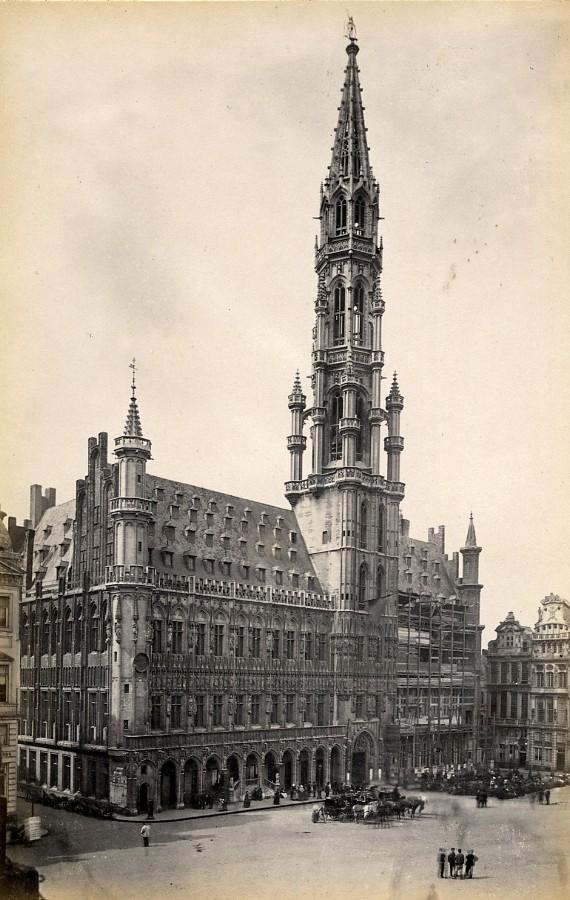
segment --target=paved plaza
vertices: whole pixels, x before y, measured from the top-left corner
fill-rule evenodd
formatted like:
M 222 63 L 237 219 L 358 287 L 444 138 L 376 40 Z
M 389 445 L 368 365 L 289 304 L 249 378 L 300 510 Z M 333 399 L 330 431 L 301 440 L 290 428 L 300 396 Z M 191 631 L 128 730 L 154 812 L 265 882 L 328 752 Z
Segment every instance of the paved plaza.
M 145 851 L 140 835 L 140 823 L 94 820 L 73 814 L 37 807 L 50 834 L 35 845 L 10 847 L 13 860 L 38 866 L 43 878 L 41 889 L 44 900 L 156 900 L 160 898 L 185 898 L 279 900 L 318 898 L 370 900 L 385 896 L 391 900 L 443 900 L 460 895 L 472 898 L 552 898 L 568 896 L 568 828 L 570 789 L 553 790 L 550 807 L 532 803 L 528 797 L 504 802 L 491 798 L 487 809 L 476 809 L 474 798 L 429 793 L 426 811 L 414 821 L 407 820 L 384 829 L 361 824 L 335 822 L 312 824 L 310 806 L 252 810 L 245 814 L 152 823 L 151 846 Z M 436 877 L 436 856 L 439 846 L 473 849 L 479 858 L 473 881 L 441 880 Z

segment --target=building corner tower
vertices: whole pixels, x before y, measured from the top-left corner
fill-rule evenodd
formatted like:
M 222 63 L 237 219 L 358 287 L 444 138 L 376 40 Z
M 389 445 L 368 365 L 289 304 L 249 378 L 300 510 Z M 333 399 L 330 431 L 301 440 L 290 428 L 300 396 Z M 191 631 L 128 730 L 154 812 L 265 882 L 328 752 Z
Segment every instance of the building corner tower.
M 109 652 L 110 696 L 109 746 L 115 748 L 125 748 L 129 735 L 146 734 L 149 719 L 148 693 L 149 654 L 147 644 L 152 638 L 151 617 L 152 588 L 148 566 L 148 531 L 152 516 L 151 502 L 146 498 L 146 465 L 151 456 L 151 442 L 143 435 L 136 395 L 136 388 L 133 362 L 132 391 L 123 434 L 115 439 L 115 455 L 117 459 L 117 495 L 110 502 L 109 512 L 114 534 L 114 563 L 106 568 L 106 588 L 110 595 Z M 134 797 L 129 797 L 130 805 L 134 804 Z
M 347 725 L 351 745 L 346 761 L 347 774 L 355 784 L 377 777 L 377 768 L 389 775 L 390 761 L 384 750 L 385 731 L 394 718 L 399 509 L 404 493 L 399 471 L 403 440 L 400 431 L 400 415 L 404 401 L 395 378 L 383 409 L 381 393 L 384 353 L 382 347 L 382 319 L 385 307 L 381 287 L 383 241 L 378 242 L 379 188 L 370 164 L 357 62 L 358 44 L 350 27 L 345 76 L 329 172 L 321 187 L 320 238 L 316 249 L 317 297 L 312 362 L 313 406 L 306 411 L 300 387 L 289 397 L 294 435 L 287 440 L 292 457 L 291 480 L 286 485 L 286 495 L 294 510 L 319 578 L 335 609 L 331 661 L 335 681 L 334 722 Z M 301 462 L 304 446 L 301 421 L 309 418 L 312 449 L 310 474 L 303 479 Z M 382 425 L 386 424 L 387 471 L 382 475 Z

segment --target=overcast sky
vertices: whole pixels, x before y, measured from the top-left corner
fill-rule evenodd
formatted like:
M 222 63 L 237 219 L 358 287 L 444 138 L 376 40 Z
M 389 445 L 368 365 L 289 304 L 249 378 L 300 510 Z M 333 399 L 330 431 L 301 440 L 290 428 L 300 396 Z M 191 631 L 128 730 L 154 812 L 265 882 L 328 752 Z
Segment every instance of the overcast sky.
M 313 251 L 320 182 L 326 174 L 345 64 L 345 4 L 4 5 L 1 12 L 3 222 L 0 243 L 3 294 L 0 501 L 9 515 L 27 516 L 30 483 L 55 486 L 59 502 L 74 497 L 76 479 L 85 475 L 87 438 L 105 430 L 112 438 L 122 431 L 129 398 L 130 358 L 136 355 L 143 431 L 153 441 L 152 473 L 280 505 L 289 468 L 287 398 L 297 366 L 308 377 L 316 284 Z M 570 598 L 568 443 L 569 431 L 568 178 L 568 8 L 563 4 L 355 4 L 352 8 L 359 38 L 361 78 L 372 163 L 380 184 L 383 216 L 386 375 L 397 369 L 404 398 L 402 477 L 407 487 L 402 507 L 415 537 L 425 538 L 428 527 L 446 523 L 449 553 L 463 544 L 472 508 L 479 541 L 485 643 L 508 610 L 533 624 L 539 600 L 550 590 Z

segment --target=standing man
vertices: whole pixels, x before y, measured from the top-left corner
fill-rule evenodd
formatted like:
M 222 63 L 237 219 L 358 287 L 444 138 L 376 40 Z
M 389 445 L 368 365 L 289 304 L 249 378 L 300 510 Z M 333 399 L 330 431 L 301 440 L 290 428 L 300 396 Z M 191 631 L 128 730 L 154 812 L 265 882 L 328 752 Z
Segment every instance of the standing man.
M 545 791 L 545 797 L 547 806 L 548 805 L 550 804 L 550 790 L 548 787 Z
M 467 854 L 465 860 L 465 878 L 472 878 L 474 865 L 478 858 L 475 855 L 473 850 L 470 850 Z
M 449 866 L 449 877 L 455 877 L 455 871 L 456 859 L 455 848 L 452 847 L 447 857 Z
M 455 858 L 455 877 L 463 878 L 463 868 L 465 860 L 464 853 L 463 855 L 462 851 L 460 847 L 457 854 Z
M 149 848 L 150 834 L 151 828 L 149 824 L 145 822 L 141 828 L 140 834 L 141 834 L 143 841 L 143 848 Z
M 439 849 L 438 857 L 439 877 L 444 878 L 446 877 L 445 872 L 446 861 L 447 861 L 446 851 L 443 847 Z

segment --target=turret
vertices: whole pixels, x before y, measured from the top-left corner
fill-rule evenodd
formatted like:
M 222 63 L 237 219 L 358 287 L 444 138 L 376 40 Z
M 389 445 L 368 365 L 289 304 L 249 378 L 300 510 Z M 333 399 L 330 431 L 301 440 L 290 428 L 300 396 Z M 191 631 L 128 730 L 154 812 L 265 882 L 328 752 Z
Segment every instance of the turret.
M 291 412 L 292 423 L 291 432 L 287 439 L 287 444 L 291 458 L 291 481 L 298 481 L 302 480 L 303 456 L 306 444 L 306 439 L 303 435 L 303 415 L 306 405 L 306 397 L 302 392 L 299 371 L 297 370 L 289 400 L 288 405 Z
M 146 565 L 148 559 L 147 540 L 148 523 L 151 517 L 150 503 L 145 497 L 146 462 L 151 458 L 151 442 L 143 436 L 136 395 L 135 364 L 134 359 L 131 365 L 133 372 L 130 401 L 123 434 L 115 439 L 115 452 L 119 465 L 119 495 L 111 501 L 110 511 L 114 521 L 115 533 L 115 565 L 130 567 Z
M 396 373 L 395 371 L 390 392 L 386 400 L 386 406 L 388 417 L 388 435 L 384 441 L 385 449 L 388 455 L 387 481 L 400 482 L 400 456 L 404 446 L 404 439 L 400 434 L 400 414 L 404 405 L 404 398 L 400 392 Z
M 463 584 L 468 585 L 478 585 L 479 575 L 478 569 L 479 565 L 479 556 L 482 548 L 477 545 L 475 530 L 473 519 L 473 515 L 471 512 L 470 517 L 467 535 L 464 547 L 461 548 L 461 552 L 463 561 Z

